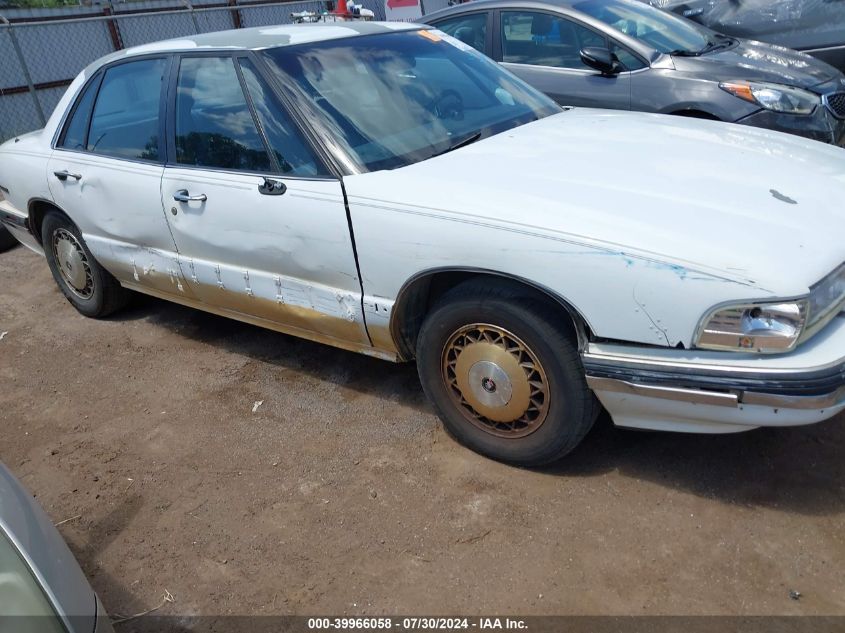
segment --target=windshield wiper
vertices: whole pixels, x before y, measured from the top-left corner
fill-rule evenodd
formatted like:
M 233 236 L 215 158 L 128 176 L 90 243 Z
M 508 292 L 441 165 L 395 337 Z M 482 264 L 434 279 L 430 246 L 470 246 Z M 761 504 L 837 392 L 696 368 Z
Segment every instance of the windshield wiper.
M 733 45 L 735 42 L 734 38 L 717 33 L 717 37 L 722 41 L 716 42 L 709 40 L 708 41 L 706 46 L 697 52 L 697 55 L 702 55 L 719 49 L 726 48 Z
M 444 150 L 431 155 L 431 157 L 439 156 L 466 146 L 480 139 L 483 133 L 479 131 L 471 134 L 454 143 Z
M 696 51 L 692 51 L 684 49 L 677 49 L 670 52 L 669 54 L 675 56 L 695 57 L 700 56 L 718 49 L 727 47 L 733 45 L 735 39 L 719 34 L 718 37 L 723 41 L 719 42 L 708 40 L 705 46 L 701 49 Z
M 684 49 L 675 49 L 677 50 L 670 51 L 669 55 L 673 56 L 686 57 L 695 57 L 700 55 L 703 53 L 700 51 L 692 51 Z

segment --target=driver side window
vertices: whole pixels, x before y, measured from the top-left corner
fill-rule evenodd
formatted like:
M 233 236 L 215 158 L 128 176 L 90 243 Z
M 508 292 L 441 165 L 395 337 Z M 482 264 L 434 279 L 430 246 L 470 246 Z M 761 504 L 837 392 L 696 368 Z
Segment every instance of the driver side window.
M 548 13 L 527 11 L 503 11 L 502 16 L 502 50 L 504 62 L 572 69 L 590 69 L 581 61 L 580 50 L 586 47 L 607 47 L 607 41 L 605 37 L 575 22 Z
M 258 132 L 235 70 L 234 61 L 231 57 L 188 57 L 181 60 L 177 87 L 175 127 L 176 139 L 176 162 L 180 164 L 227 169 L 263 172 L 272 172 L 270 157 Z
M 249 59 L 243 57 L 237 62 L 231 57 L 204 57 L 183 57 L 179 70 L 175 108 L 176 160 L 177 164 L 263 173 L 277 172 L 306 177 L 323 176 L 326 172 L 267 84 Z M 243 88 L 236 67 L 238 62 L 244 82 Z
M 641 69 L 646 67 L 646 64 L 638 57 L 618 44 L 612 43 L 610 51 L 623 66 L 626 71 L 632 71 Z

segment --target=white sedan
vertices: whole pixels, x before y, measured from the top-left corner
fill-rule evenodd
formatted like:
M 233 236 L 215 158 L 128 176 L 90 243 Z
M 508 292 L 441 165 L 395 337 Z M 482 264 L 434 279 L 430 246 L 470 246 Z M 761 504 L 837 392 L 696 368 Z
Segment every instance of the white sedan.
M 499 460 L 525 465 L 545 464 L 570 452 L 588 432 L 602 404 L 619 426 L 710 433 L 815 423 L 845 408 L 845 246 L 845 150 L 769 131 L 658 115 L 563 109 L 475 51 L 438 31 L 410 23 L 281 26 L 216 33 L 142 46 L 113 54 L 85 69 L 71 85 L 44 129 L 0 145 L 0 218 L 21 242 L 44 253 L 59 289 L 83 315 L 102 318 L 123 306 L 132 290 L 391 361 L 417 360 L 422 385 L 451 434 L 473 449 Z

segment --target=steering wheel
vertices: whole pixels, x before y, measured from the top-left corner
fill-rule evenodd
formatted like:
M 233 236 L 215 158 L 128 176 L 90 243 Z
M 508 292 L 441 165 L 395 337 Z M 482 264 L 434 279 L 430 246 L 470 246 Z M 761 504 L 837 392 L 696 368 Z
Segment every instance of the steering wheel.
M 439 119 L 462 120 L 464 116 L 464 103 L 462 97 L 456 90 L 450 89 L 446 89 L 427 106 Z

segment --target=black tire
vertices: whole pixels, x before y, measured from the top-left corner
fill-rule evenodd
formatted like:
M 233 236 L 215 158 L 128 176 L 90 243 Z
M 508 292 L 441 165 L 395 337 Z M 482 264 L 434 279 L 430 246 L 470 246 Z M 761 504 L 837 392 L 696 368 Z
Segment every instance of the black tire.
M 424 321 L 417 343 L 417 366 L 422 386 L 450 434 L 472 450 L 499 461 L 529 467 L 544 465 L 562 458 L 579 444 L 593 425 L 599 406 L 588 386 L 576 343 L 560 322 L 569 317 L 551 304 L 530 294 L 517 285 L 506 282 L 468 281 L 450 290 L 437 302 Z M 489 343 L 486 337 L 495 339 L 501 335 L 497 345 L 506 351 L 517 349 L 518 368 L 530 357 L 530 369 L 524 369 L 528 378 L 546 385 L 542 399 L 545 417 L 532 419 L 535 399 L 517 422 L 496 422 L 481 416 L 471 405 L 457 402 L 466 395 L 457 384 L 458 368 L 467 366 L 478 353 L 478 349 L 493 350 L 489 347 L 478 348 L 466 362 L 460 361 L 475 342 Z M 463 385 L 482 399 L 496 394 L 497 385 L 481 370 L 459 372 L 467 377 Z M 508 397 L 507 408 L 516 397 L 516 385 L 521 379 L 517 373 L 498 372 L 494 365 L 490 373 L 504 378 L 501 399 Z M 492 415 L 513 415 L 513 411 L 494 407 Z M 485 368 L 492 365 L 483 358 Z M 515 342 L 525 347 L 514 347 Z
M 0 252 L 4 252 L 12 248 L 19 243 L 17 240 L 4 226 L 0 225 Z
M 44 218 L 41 231 L 43 246 L 47 261 L 55 281 L 66 298 L 82 315 L 95 318 L 104 317 L 125 306 L 131 294 L 120 285 L 118 281 L 96 261 L 85 243 L 79 230 L 64 214 L 57 212 L 50 212 Z M 80 260 L 72 262 L 78 266 L 81 262 L 85 268 L 85 287 L 81 290 L 72 286 L 62 269 L 69 261 L 59 262 L 57 258 L 56 240 L 60 240 L 68 244 L 74 244 Z

